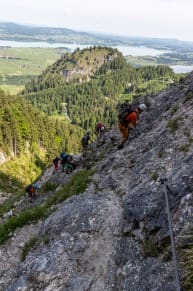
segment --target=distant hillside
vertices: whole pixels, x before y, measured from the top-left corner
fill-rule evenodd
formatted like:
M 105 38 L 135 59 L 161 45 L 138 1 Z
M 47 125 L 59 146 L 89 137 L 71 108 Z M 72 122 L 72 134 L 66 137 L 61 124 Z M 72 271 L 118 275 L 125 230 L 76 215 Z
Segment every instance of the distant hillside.
M 27 84 L 26 83 L 25 91 L 29 92 L 39 90 L 50 88 L 53 88 L 70 81 L 74 81 L 80 83 L 88 81 L 92 78 L 98 69 L 105 63 L 109 62 L 118 57 L 122 56 L 121 53 L 114 49 L 106 47 L 92 47 L 82 50 L 78 49 L 72 53 L 66 53 L 52 65 L 47 67 L 47 68 L 38 78 L 33 80 Z M 37 85 L 36 89 L 32 86 L 36 86 Z
M 65 119 L 50 118 L 45 114 L 26 102 L 23 98 L 4 95 L 3 91 L 0 91 L 0 102 L 1 106 L 0 113 L 0 162 L 1 166 L 0 175 L 0 189 L 4 187 L 5 175 L 14 178 L 23 183 L 25 183 L 31 179 L 35 179 L 45 166 L 50 163 L 55 156 L 61 151 L 64 150 L 70 152 L 80 152 L 80 140 L 83 134 L 82 128 L 76 127 L 72 125 Z
M 23 25 L 14 23 L 0 22 L 0 39 L 6 40 L 27 41 L 37 41 L 58 42 L 62 42 L 73 43 L 75 42 L 87 44 L 92 44 L 96 43 L 100 44 L 104 43 L 101 37 L 97 37 L 91 34 L 84 32 L 80 32 L 65 28 L 42 27 L 36 26 Z
M 193 47 L 193 42 L 183 41 L 178 40 L 174 39 L 150 38 L 144 37 L 131 37 L 127 36 L 110 34 L 94 33 L 82 32 L 66 28 L 57 27 L 43 27 L 6 22 L 0 22 L 0 39 L 5 40 L 28 41 L 40 41 L 68 43 L 73 43 L 95 45 L 118 45 L 141 46 L 145 46 L 160 49 L 164 49 L 181 52 L 182 53 L 186 51 L 192 52 L 191 51 Z
M 74 30 L 66 28 L 56 27 L 42 27 L 30 25 L 25 25 L 14 23 L 0 22 L 0 40 L 9 41 L 26 42 L 29 47 L 31 42 L 39 42 L 60 43 L 60 49 L 59 53 L 64 50 L 69 50 L 68 45 L 69 43 L 78 47 L 79 45 L 92 46 L 107 46 L 115 48 L 118 46 L 122 46 L 122 50 L 125 51 L 125 47 L 137 47 L 140 49 L 144 47 L 156 49 L 160 54 L 156 56 L 152 56 L 150 51 L 147 56 L 146 53 L 142 56 L 133 56 L 128 52 L 126 57 L 129 64 L 136 67 L 147 65 L 185 65 L 189 66 L 193 64 L 193 42 L 187 41 L 182 41 L 175 39 L 154 38 L 140 37 L 132 37 L 120 35 L 97 33 L 91 33 Z M 28 70 L 28 60 L 14 60 L 0 59 L 0 67 L 2 67 L 2 75 L 13 70 L 16 75 L 20 74 L 24 75 L 26 67 Z M 14 85 L 9 83 L 13 81 L 6 78 L 6 83 L 0 84 L 3 89 L 13 93 L 13 94 L 23 88 L 18 86 L 18 82 L 21 82 L 19 77 L 17 82 L 13 76 Z M 27 75 L 33 75 L 34 67 L 30 65 Z M 31 56 L 27 55 L 27 58 L 31 59 L 32 54 Z M 8 53 L 5 57 L 11 57 Z M 38 69 L 42 69 L 42 65 L 36 69 Z
M 85 129 L 89 129 L 94 130 L 96 122 L 99 120 L 103 122 L 109 127 L 117 123 L 117 114 L 116 110 L 117 102 L 124 100 L 126 98 L 132 100 L 140 96 L 161 91 L 171 83 L 175 78 L 175 76 L 170 68 L 165 66 L 150 67 L 140 68 L 136 69 L 128 65 L 122 54 L 115 49 L 105 47 L 91 47 L 93 48 L 81 50 L 77 49 L 74 53 L 67 53 L 55 63 L 47 68 L 38 78 L 34 79 L 27 83 L 23 92 L 24 97 L 41 110 L 50 115 L 56 114 L 61 115 L 67 114 L 72 122 L 72 123 L 80 126 Z

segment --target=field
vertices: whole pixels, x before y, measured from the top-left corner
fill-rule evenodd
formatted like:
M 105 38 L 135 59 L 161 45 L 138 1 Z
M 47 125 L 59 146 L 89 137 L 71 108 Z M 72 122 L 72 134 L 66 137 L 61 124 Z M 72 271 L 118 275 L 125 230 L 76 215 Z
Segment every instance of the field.
M 60 51 L 55 49 L 49 48 L 16 48 L 0 47 L 0 88 L 11 94 L 17 94 L 20 90 L 24 88 L 25 83 L 31 78 L 38 75 L 48 66 L 53 63 L 61 56 Z
M 174 65 L 180 65 L 189 66 L 193 65 L 193 52 L 189 51 L 180 52 L 180 53 L 175 52 L 171 53 L 166 53 L 159 56 L 127 56 L 126 59 L 128 63 L 134 66 L 140 66 L 157 65 L 161 64 L 162 65 L 169 65 L 167 66 Z
M 0 83 L 0 89 L 1 89 L 5 92 L 7 93 L 5 94 L 12 95 L 16 95 L 21 91 L 24 89 L 24 85 L 10 85 L 12 84 L 8 85 L 10 84 L 6 85 L 1 85 Z

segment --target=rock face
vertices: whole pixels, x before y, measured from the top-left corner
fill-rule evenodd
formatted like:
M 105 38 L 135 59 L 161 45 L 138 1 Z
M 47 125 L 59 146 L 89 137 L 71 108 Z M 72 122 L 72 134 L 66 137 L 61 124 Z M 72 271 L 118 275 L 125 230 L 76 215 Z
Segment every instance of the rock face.
M 6 158 L 3 152 L 0 152 L 0 164 L 3 164 L 6 160 Z
M 31 231 L 42 237 L 46 235 L 47 239 L 46 243 L 41 243 L 30 251 L 23 262 L 6 255 L 5 248 L 9 254 L 10 240 L 1 249 L 1 259 L 9 261 L 9 271 L 6 275 L 6 268 L 2 264 L 1 279 L 1 290 L 47 290 L 81 291 L 85 290 L 98 291 L 137 291 L 169 291 L 176 290 L 174 268 L 170 248 L 170 240 L 163 185 L 159 182 L 161 178 L 167 178 L 167 189 L 175 237 L 177 245 L 180 235 L 192 224 L 193 214 L 193 88 L 193 74 L 190 74 L 184 81 L 177 85 L 171 87 L 168 91 L 155 96 L 147 112 L 140 115 L 139 133 L 136 138 L 131 136 L 123 150 L 117 152 L 117 145 L 121 137 L 117 129 L 106 132 L 97 145 L 93 145 L 90 160 L 95 172 L 92 181 L 85 192 L 78 196 L 74 196 L 57 206 L 55 212 L 36 226 L 31 225 Z M 15 235 L 16 243 L 21 245 L 23 233 L 18 231 Z M 58 173 L 58 179 L 53 179 L 60 181 L 63 173 Z M 180 276 L 183 280 L 183 270 L 180 268 Z M 17 250 L 15 256 L 20 256 Z

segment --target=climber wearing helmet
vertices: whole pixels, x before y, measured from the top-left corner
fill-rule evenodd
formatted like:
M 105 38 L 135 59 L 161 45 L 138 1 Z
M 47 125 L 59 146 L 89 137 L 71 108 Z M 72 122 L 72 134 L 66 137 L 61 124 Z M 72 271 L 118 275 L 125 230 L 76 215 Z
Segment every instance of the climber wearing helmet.
M 141 112 L 146 110 L 147 108 L 147 106 L 143 103 L 139 105 L 138 110 L 142 111 Z
M 96 125 L 96 127 L 97 141 L 98 141 L 103 133 L 105 132 L 105 126 L 100 122 L 99 121 Z
M 135 129 L 137 124 L 137 121 L 139 117 L 139 114 L 147 109 L 147 106 L 144 104 L 139 104 L 139 106 L 135 109 L 134 110 L 130 109 L 126 112 L 123 114 L 125 115 L 120 118 L 120 113 L 119 116 L 119 127 L 120 131 L 122 134 L 122 140 L 119 146 L 118 147 L 119 150 L 122 149 L 126 141 L 128 140 L 129 136 L 129 130 L 131 129 Z

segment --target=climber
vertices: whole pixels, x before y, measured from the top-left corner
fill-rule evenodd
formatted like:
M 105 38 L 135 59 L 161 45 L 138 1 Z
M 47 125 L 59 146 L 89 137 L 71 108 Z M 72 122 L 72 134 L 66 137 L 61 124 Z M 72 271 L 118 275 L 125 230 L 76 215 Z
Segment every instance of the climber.
M 127 107 L 131 106 L 128 99 L 124 99 L 126 100 L 122 103 L 118 103 L 116 109 L 120 109 L 118 110 L 120 111 Z
M 35 190 L 35 194 L 37 197 L 38 192 L 39 194 L 40 186 L 38 182 L 35 182 L 33 185 L 33 186 Z
M 73 160 L 73 156 L 65 153 L 62 153 L 61 156 L 61 161 L 62 169 L 63 173 L 65 170 L 67 174 L 71 173 L 76 167 L 76 166 Z
M 53 161 L 54 169 L 55 171 L 58 170 L 60 158 L 58 157 L 56 157 Z
M 62 166 L 62 170 L 64 173 L 65 165 L 65 164 L 67 160 L 68 154 L 64 152 L 63 151 L 60 155 L 61 161 L 60 162 Z
M 36 197 L 36 190 L 33 184 L 29 184 L 26 188 L 26 193 L 27 191 L 29 198 L 30 196 L 30 202 L 32 202 L 32 199 Z
M 139 104 L 139 105 L 136 109 L 132 109 L 130 104 L 127 108 L 126 106 L 121 108 L 121 111 L 118 116 L 119 120 L 119 127 L 120 131 L 122 134 L 122 140 L 119 146 L 118 145 L 118 150 L 122 149 L 123 148 L 125 143 L 128 139 L 129 137 L 129 133 L 130 129 L 136 129 L 137 122 L 140 113 L 147 109 L 147 106 L 144 104 Z
M 81 141 L 83 149 L 83 157 L 86 157 L 89 143 L 90 137 L 90 132 L 87 132 L 84 136 Z
M 101 123 L 100 122 L 96 124 L 96 128 L 97 140 L 100 139 L 101 135 L 103 134 L 105 130 L 105 126 Z

